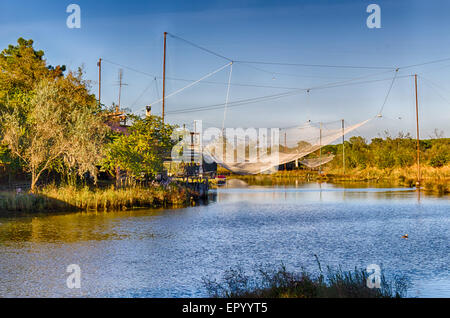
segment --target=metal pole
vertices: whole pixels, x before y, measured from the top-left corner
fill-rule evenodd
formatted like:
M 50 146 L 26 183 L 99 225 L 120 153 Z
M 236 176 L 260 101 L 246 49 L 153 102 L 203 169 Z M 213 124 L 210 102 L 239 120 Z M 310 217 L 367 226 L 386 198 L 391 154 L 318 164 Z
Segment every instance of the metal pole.
M 118 109 L 117 111 L 121 110 L 120 109 L 121 103 L 121 91 L 122 85 L 123 71 L 121 68 L 119 71 L 119 94 L 118 105 Z
M 420 151 L 419 132 L 419 127 L 418 108 L 418 100 L 417 81 L 417 74 L 415 74 L 415 87 L 416 107 L 416 119 L 417 139 L 417 180 L 416 185 L 419 190 L 420 190 L 420 181 L 421 177 L 420 172 Z
M 343 168 L 343 172 L 345 175 L 345 132 L 344 123 L 344 119 L 342 119 L 342 135 L 343 133 L 342 140 L 342 152 Z
M 163 81 L 162 106 L 162 120 L 164 124 L 165 114 L 165 81 L 166 63 L 166 42 L 167 32 L 164 32 L 164 48 L 163 67 Z
M 99 58 L 99 62 L 97 63 L 99 70 L 99 77 L 98 90 L 98 94 L 99 104 L 101 107 L 101 68 L 102 58 Z

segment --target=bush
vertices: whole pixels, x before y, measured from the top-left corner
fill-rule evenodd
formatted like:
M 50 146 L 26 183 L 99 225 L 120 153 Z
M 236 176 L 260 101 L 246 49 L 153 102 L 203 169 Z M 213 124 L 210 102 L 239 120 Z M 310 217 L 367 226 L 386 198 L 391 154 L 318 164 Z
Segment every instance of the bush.
M 448 156 L 444 153 L 439 153 L 430 159 L 429 162 L 430 166 L 434 167 L 436 168 L 445 166 L 448 162 L 449 161 Z

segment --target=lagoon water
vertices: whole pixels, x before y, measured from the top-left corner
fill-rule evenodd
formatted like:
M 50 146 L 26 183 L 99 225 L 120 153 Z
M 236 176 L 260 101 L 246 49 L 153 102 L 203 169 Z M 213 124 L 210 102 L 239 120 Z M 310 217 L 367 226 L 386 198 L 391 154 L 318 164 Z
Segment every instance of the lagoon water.
M 238 266 L 250 271 L 262 264 L 279 264 L 283 262 L 289 270 L 300 271 L 302 266 L 313 273 L 318 269 L 314 254 L 318 256 L 323 265 L 340 266 L 344 269 L 363 268 L 370 264 L 379 264 L 388 279 L 394 275 L 405 275 L 410 283 L 408 297 L 450 297 L 450 197 L 420 196 L 411 189 L 355 185 L 350 188 L 331 184 L 304 184 L 297 182 L 287 185 L 247 185 L 244 181 L 234 180 L 225 187 L 213 190 L 208 204 L 178 209 L 129 211 L 109 213 L 98 212 L 38 215 L 34 216 L 5 216 L 0 218 L 0 297 L 208 297 L 201 278 L 220 278 L 228 268 Z M 69 264 L 78 264 L 81 269 L 81 289 L 69 289 L 65 283 L 69 274 L 65 271 Z M 407 233 L 410 239 L 400 238 Z

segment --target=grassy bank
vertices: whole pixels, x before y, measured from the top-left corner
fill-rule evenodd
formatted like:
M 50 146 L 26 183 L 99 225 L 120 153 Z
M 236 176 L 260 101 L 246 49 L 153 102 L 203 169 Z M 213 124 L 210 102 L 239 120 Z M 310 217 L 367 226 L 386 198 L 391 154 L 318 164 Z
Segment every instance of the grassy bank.
M 79 210 L 87 211 L 90 210 L 99 210 L 103 211 L 120 210 L 145 207 L 151 207 L 174 206 L 186 204 L 191 201 L 193 194 L 185 188 L 176 184 L 171 184 L 165 187 L 159 186 L 126 188 L 116 189 L 113 188 L 103 189 L 83 187 L 65 186 L 60 187 L 54 186 L 48 186 L 39 190 L 36 194 L 28 193 L 18 194 L 10 192 L 4 192 L 0 193 L 0 211 L 35 212 Z
M 407 280 L 403 277 L 397 277 L 392 281 L 388 281 L 382 274 L 380 288 L 371 288 L 367 287 L 367 281 L 369 274 L 363 269 L 351 271 L 334 270 L 328 267 L 326 273 L 321 272 L 315 275 L 306 272 L 296 273 L 288 271 L 283 264 L 274 270 L 259 268 L 253 275 L 247 275 L 241 268 L 230 269 L 226 271 L 221 281 L 204 279 L 204 285 L 211 297 L 230 298 L 343 298 L 384 298 L 405 297 L 407 289 Z
M 227 174 L 231 177 L 234 177 L 245 180 L 267 180 L 276 183 L 285 179 L 295 179 L 307 182 L 365 182 L 383 182 L 401 186 L 414 187 L 417 179 L 417 169 L 415 166 L 396 168 L 390 168 L 382 169 L 374 167 L 370 167 L 363 169 L 348 169 L 344 175 L 342 169 L 335 169 L 324 166 L 323 171 L 321 175 L 316 171 L 301 169 L 297 170 L 279 171 L 273 174 L 249 175 L 237 175 Z M 435 168 L 430 166 L 421 166 L 421 186 L 424 191 L 432 193 L 442 194 L 446 194 L 450 193 L 450 165 Z M 227 172 L 220 171 L 225 174 Z

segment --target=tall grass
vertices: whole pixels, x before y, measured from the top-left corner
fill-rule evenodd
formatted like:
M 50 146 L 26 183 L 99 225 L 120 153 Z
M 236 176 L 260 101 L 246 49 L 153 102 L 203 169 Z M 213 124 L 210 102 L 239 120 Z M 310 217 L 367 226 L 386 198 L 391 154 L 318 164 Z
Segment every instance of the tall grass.
M 450 180 L 443 180 L 441 181 L 428 181 L 424 183 L 424 187 L 425 191 L 433 193 L 436 193 L 440 195 L 449 194 L 450 192 Z
M 104 211 L 129 209 L 140 207 L 155 207 L 179 205 L 187 203 L 192 199 L 193 193 L 187 189 L 177 184 L 170 184 L 166 186 L 137 187 L 116 189 L 113 187 L 104 189 L 84 187 L 68 186 L 59 186 L 51 185 L 40 189 L 38 193 L 34 194 L 30 193 L 18 194 L 10 192 L 0 193 L 0 210 L 7 211 L 34 212 L 70 210 L 100 210 Z
M 344 175 L 342 169 L 332 168 L 324 166 L 322 175 L 319 175 L 317 171 L 305 170 L 302 169 L 298 170 L 278 171 L 277 173 L 271 174 L 236 176 L 237 178 L 247 180 L 259 180 L 263 179 L 277 183 L 278 180 L 289 179 L 296 179 L 304 181 L 348 182 L 359 182 L 363 181 L 378 182 L 388 182 L 392 184 L 410 187 L 415 187 L 417 179 L 417 168 L 413 166 L 397 168 L 390 168 L 382 169 L 374 167 L 369 167 L 362 169 L 347 169 Z M 450 184 L 450 164 L 442 167 L 421 166 L 421 183 L 425 191 L 440 194 L 446 194 L 450 193 L 450 187 L 447 185 Z
M 72 207 L 68 204 L 64 202 L 56 200 L 52 198 L 37 194 L 23 193 L 17 194 L 13 192 L 0 192 L 0 211 L 23 212 L 43 212 L 49 210 L 53 211 L 66 210 L 74 210 L 74 207 Z
M 398 298 L 406 296 L 407 287 L 408 285 L 405 277 L 395 277 L 393 281 L 388 281 L 382 274 L 380 288 L 372 288 L 367 287 L 367 281 L 368 275 L 365 270 L 344 271 L 341 269 L 333 269 L 328 266 L 326 274 L 321 271 L 318 275 L 311 274 L 303 270 L 299 273 L 292 272 L 288 271 L 284 265 L 281 265 L 274 270 L 260 267 L 253 275 L 246 274 L 240 267 L 230 269 L 225 272 L 221 281 L 212 280 L 205 278 L 203 280 L 204 285 L 210 297 L 231 298 L 345 298 Z

